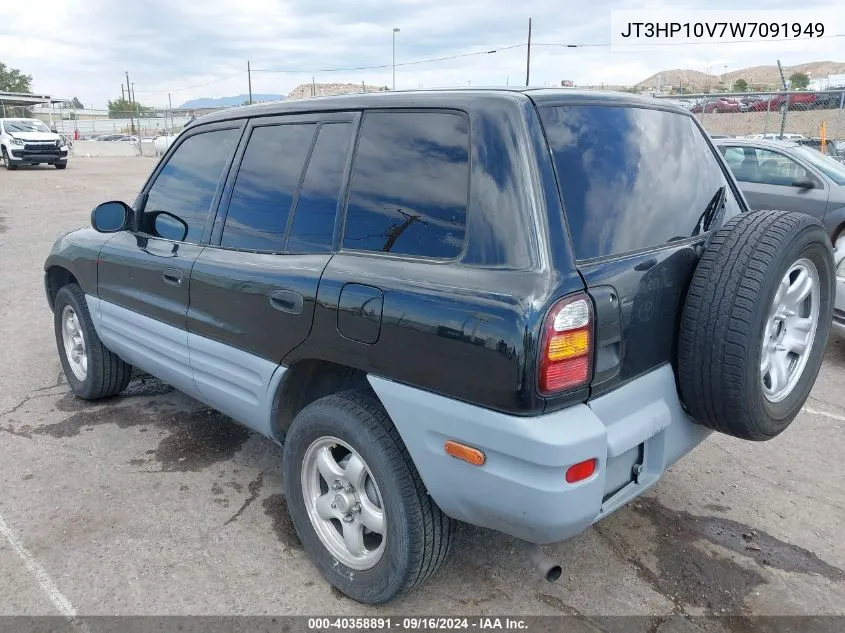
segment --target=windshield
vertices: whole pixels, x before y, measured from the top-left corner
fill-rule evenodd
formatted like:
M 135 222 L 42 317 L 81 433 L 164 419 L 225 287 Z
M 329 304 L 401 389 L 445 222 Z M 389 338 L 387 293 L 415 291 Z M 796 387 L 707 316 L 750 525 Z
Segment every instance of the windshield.
M 814 150 L 804 147 L 799 147 L 794 150 L 795 154 L 803 158 L 812 165 L 821 171 L 838 185 L 845 185 L 845 166 L 830 157 L 823 154 L 819 151 Z
M 20 132 L 45 132 L 49 133 L 50 129 L 42 122 L 38 120 L 6 120 L 4 123 L 4 127 L 7 133 Z

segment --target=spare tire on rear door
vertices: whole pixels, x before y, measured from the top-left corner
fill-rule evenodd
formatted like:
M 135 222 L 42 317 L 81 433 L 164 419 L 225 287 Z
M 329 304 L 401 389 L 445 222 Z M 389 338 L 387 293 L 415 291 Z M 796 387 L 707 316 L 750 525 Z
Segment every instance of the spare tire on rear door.
M 830 331 L 835 285 L 831 243 L 820 221 L 808 215 L 776 211 L 760 211 L 738 215 L 713 234 L 692 279 L 684 308 L 679 339 L 678 377 L 682 401 L 695 422 L 742 439 L 768 440 L 782 432 L 793 420 L 808 397 L 819 371 Z

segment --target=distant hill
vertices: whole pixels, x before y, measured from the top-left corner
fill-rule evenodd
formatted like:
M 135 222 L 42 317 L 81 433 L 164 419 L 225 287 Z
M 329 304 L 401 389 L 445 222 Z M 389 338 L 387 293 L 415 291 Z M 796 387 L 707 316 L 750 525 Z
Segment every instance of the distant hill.
M 381 86 L 367 85 L 355 83 L 307 83 L 298 86 L 288 94 L 286 98 L 290 100 L 314 97 L 331 96 L 350 94 L 381 92 L 388 90 L 387 86 Z
M 715 86 L 719 83 L 720 77 L 695 70 L 687 69 L 673 69 L 659 72 L 640 82 L 634 85 L 635 88 L 644 88 L 655 89 L 659 87 L 667 88 L 670 87 L 683 87 L 692 91 L 696 91 Z
M 767 66 L 757 66 L 729 72 L 724 76 L 727 82 L 732 83 L 736 80 L 742 78 L 750 85 L 762 84 L 767 85 L 773 85 L 779 88 L 781 84 L 780 76 L 776 64 Z M 829 61 L 820 61 L 784 67 L 784 73 L 787 78 L 795 72 L 801 72 L 806 74 L 812 79 L 818 79 L 835 74 L 845 73 L 845 63 L 841 63 Z
M 239 94 L 241 95 L 217 98 L 198 98 L 187 101 L 178 107 L 181 109 L 204 108 L 227 107 L 240 106 L 249 99 L 249 94 Z M 284 100 L 285 96 L 277 94 L 253 94 L 252 98 L 253 102 L 274 101 Z
M 683 87 L 693 92 L 718 87 L 723 82 L 729 86 L 738 79 L 743 79 L 752 87 L 762 89 L 777 89 L 782 86 L 777 65 L 766 65 L 733 70 L 724 74 L 709 74 L 695 70 L 681 69 L 674 69 L 659 72 L 636 84 L 636 88 L 655 89 L 659 85 L 664 88 Z M 818 61 L 784 67 L 784 73 L 787 78 L 794 72 L 804 72 L 812 79 L 845 72 L 845 62 Z

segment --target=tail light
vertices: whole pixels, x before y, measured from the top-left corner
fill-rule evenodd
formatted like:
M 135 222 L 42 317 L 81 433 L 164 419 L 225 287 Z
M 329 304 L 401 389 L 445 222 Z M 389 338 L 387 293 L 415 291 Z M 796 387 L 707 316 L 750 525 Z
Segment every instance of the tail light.
M 540 357 L 538 381 L 538 387 L 541 394 L 550 395 L 585 385 L 589 382 L 592 373 L 593 315 L 591 300 L 583 293 L 562 299 L 553 305 L 549 311 L 544 322 L 540 344 Z

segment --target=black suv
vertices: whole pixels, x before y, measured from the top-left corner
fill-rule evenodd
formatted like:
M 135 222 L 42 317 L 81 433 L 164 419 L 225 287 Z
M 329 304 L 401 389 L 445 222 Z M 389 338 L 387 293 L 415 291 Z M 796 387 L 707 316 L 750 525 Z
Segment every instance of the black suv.
M 809 216 L 770 211 L 750 213 L 726 165 L 694 118 L 678 107 L 629 95 L 552 90 L 460 90 L 361 95 L 238 108 L 200 118 L 186 129 L 159 163 L 133 205 L 107 201 L 92 212 L 92 225 L 59 238 L 46 262 L 46 284 L 61 361 L 72 390 L 85 400 L 113 396 L 126 386 L 134 365 L 283 445 L 286 503 L 305 550 L 328 581 L 359 602 L 380 603 L 421 583 L 442 565 L 452 542 L 454 519 L 496 529 L 536 545 L 569 538 L 640 494 L 714 429 L 753 441 L 775 437 L 796 417 L 818 374 L 830 328 L 834 280 L 832 248 L 821 225 Z M 549 579 L 560 572 L 546 563 Z

